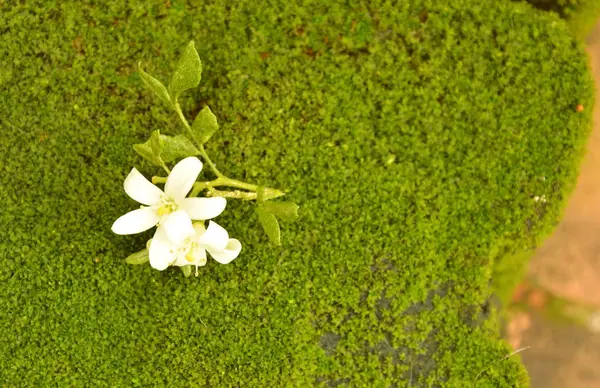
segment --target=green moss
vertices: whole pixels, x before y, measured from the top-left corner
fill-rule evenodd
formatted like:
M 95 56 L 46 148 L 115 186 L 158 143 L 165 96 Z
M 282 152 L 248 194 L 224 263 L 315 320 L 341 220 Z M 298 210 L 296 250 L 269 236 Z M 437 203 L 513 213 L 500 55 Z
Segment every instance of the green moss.
M 532 251 L 522 251 L 500 258 L 493 268 L 494 269 L 492 277 L 494 290 L 500 301 L 502 306 L 507 306 L 511 299 L 513 291 L 516 287 L 523 279 L 526 273 L 528 260 L 532 257 L 533 253 Z
M 340 2 L 276 2 L 276 6 L 250 2 L 154 2 L 139 6 L 123 1 L 72 3 L 43 1 L 0 6 L 1 127 L 0 230 L 0 381 L 31 386 L 203 386 L 211 387 L 320 386 L 390 387 L 423 386 L 464 387 L 486 369 L 476 386 L 505 387 L 526 386 L 526 373 L 515 356 L 498 363 L 511 350 L 498 337 L 496 314 L 486 308 L 495 256 L 531 249 L 557 222 L 566 197 L 572 188 L 590 124 L 593 89 L 583 50 L 558 18 L 512 2 L 463 0 L 450 2 L 415 0 L 395 7 L 382 0 L 348 7 Z M 134 155 L 130 145 L 144 141 L 153 128 L 169 134 L 180 130 L 175 117 L 153 100 L 134 71 L 138 60 L 156 77 L 166 80 L 179 52 L 193 38 L 204 64 L 202 87 L 184 96 L 183 107 L 189 118 L 207 102 L 222 125 L 208 147 L 221 169 L 231 176 L 291 191 L 290 199 L 302 205 L 300 222 L 284 225 L 282 249 L 269 247 L 250 206 L 232 201 L 218 221 L 245 245 L 241 256 L 229 266 L 210 263 L 197 278 L 183 278 L 178 270 L 159 271 L 125 265 L 123 258 L 143 246 L 149 235 L 127 237 L 111 235 L 110 226 L 116 218 L 136 205 L 123 194 L 122 181 L 133 165 L 150 175 L 156 172 Z M 535 195 L 547 195 L 546 204 L 533 201 Z M 575 105 L 584 104 L 585 112 L 576 113 Z
M 574 34 L 580 39 L 585 39 L 591 32 L 600 17 L 600 0 L 526 0 L 531 4 L 539 8 L 556 12 L 562 17 L 567 19 L 569 25 Z
M 581 39 L 585 39 L 590 34 L 600 18 L 600 0 L 588 0 L 584 1 L 576 7 L 569 11 L 567 15 L 568 24 L 576 36 Z

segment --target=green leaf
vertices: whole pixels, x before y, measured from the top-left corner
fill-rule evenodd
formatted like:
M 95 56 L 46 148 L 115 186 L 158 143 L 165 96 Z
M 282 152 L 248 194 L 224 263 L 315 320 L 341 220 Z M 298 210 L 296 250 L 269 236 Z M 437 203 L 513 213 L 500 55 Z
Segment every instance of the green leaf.
M 200 145 L 205 144 L 219 128 L 216 117 L 207 105 L 199 112 L 192 125 L 192 132 L 195 139 Z
M 151 133 L 150 140 L 149 138 L 148 142 L 154 155 L 161 157 L 160 156 L 162 148 L 162 141 L 161 137 L 160 132 L 159 130 L 156 130 Z
M 133 148 L 138 154 L 152 163 L 161 167 L 164 163 L 160 156 L 162 147 L 162 142 L 159 130 L 156 130 L 152 132 L 151 136 L 145 143 L 135 144 L 134 143 Z
M 152 150 L 151 147 L 145 143 L 143 144 L 137 144 L 133 145 L 133 149 L 141 156 L 149 161 L 155 165 L 160 166 L 162 166 L 162 161 L 160 157 L 155 155 Z
M 190 156 L 194 156 L 201 153 L 185 135 L 181 134 L 173 137 L 164 135 L 160 136 L 162 143 L 162 151 L 160 155 L 163 161 L 167 163 L 177 159 L 182 159 Z
M 186 278 L 190 276 L 191 276 L 192 272 L 192 265 L 185 265 L 187 266 L 182 266 L 180 267 L 183 273 Z
M 197 87 L 201 78 L 202 65 L 198 54 L 194 46 L 194 42 L 190 41 L 179 60 L 175 70 L 171 78 L 169 85 L 169 91 L 172 101 L 176 102 L 180 93 L 188 89 Z
M 128 256 L 125 260 L 128 264 L 136 265 L 143 264 L 149 261 L 149 253 L 148 249 L 144 249 L 140 251 L 139 251 Z
M 266 209 L 281 219 L 288 221 L 294 221 L 299 217 L 298 212 L 299 207 L 297 204 L 288 201 L 282 202 L 266 201 L 261 205 Z
M 256 209 L 259 221 L 265 232 L 273 244 L 278 246 L 282 244 L 280 240 L 281 234 L 279 224 L 276 217 L 270 212 L 262 206 L 260 204 Z
M 140 76 L 147 88 L 154 92 L 154 93 L 161 101 L 170 106 L 173 106 L 172 102 L 168 92 L 165 86 L 159 81 L 141 69 L 140 64 L 138 64 L 138 69 Z

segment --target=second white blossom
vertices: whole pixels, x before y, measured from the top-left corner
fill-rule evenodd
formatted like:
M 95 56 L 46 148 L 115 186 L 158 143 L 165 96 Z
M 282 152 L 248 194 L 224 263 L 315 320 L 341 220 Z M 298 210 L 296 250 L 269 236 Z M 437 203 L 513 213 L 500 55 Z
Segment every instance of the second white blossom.
M 218 262 L 222 264 L 227 264 L 234 260 L 239 254 L 241 250 L 241 243 L 236 239 L 231 239 L 225 229 L 211 220 L 206 229 L 203 222 L 195 222 L 193 225 L 194 233 L 178 243 L 172 243 L 163 231 L 158 231 L 149 243 L 149 257 L 151 266 L 156 269 L 163 270 L 170 266 L 183 266 L 192 265 L 199 267 L 206 265 L 207 259 L 207 252 Z

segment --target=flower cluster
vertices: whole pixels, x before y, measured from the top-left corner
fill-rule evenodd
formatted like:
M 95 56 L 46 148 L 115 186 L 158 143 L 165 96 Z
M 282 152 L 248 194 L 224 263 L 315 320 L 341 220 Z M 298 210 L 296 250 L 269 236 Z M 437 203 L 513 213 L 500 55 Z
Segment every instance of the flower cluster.
M 125 192 L 143 206 L 122 216 L 113 223 L 112 231 L 121 235 L 140 233 L 156 226 L 157 230 L 144 249 L 128 256 L 126 262 L 130 264 L 142 264 L 149 261 L 152 267 L 161 271 L 171 266 L 179 266 L 186 277 L 191 274 L 192 268 L 206 265 L 207 252 L 219 263 L 226 264 L 235 259 L 241 251 L 241 243 L 235 239 L 230 239 L 226 230 L 211 220 L 221 214 L 226 206 L 226 198 L 253 201 L 258 220 L 273 245 L 281 245 L 281 236 L 279 220 L 294 220 L 298 218 L 298 205 L 288 201 L 272 201 L 286 194 L 282 191 L 230 178 L 218 169 L 209 156 L 204 146 L 219 129 L 217 118 L 207 105 L 202 108 L 191 123 L 186 119 L 178 100 L 181 93 L 198 86 L 201 79 L 202 64 L 192 40 L 184 49 L 167 86 L 139 67 L 139 74 L 142 81 L 161 103 L 176 113 L 184 129 L 183 133 L 172 135 L 161 134 L 159 130 L 153 130 L 146 142 L 133 145 L 133 150 L 148 162 L 165 170 L 169 176 L 154 176 L 151 183 L 134 167 L 124 181 Z M 197 156 L 201 157 L 215 179 L 196 181 L 204 165 Z M 153 183 L 165 183 L 164 192 Z M 177 160 L 181 160 L 170 170 L 167 165 Z M 206 197 L 196 197 L 204 191 Z
M 205 266 L 207 252 L 219 263 L 226 264 L 235 259 L 241 251 L 241 243 L 235 239 L 230 239 L 226 230 L 211 220 L 206 228 L 205 221 L 213 219 L 222 213 L 226 206 L 226 199 L 221 197 L 202 198 L 186 197 L 191 190 L 203 166 L 201 161 L 195 157 L 187 157 L 175 165 L 165 181 L 164 192 L 146 179 L 137 169 L 133 168 L 124 182 L 124 190 L 133 199 L 141 204 L 140 209 L 134 210 L 118 218 L 111 227 L 115 234 L 126 235 L 140 233 L 157 225 L 157 230 L 147 245 L 150 265 L 157 270 L 163 270 L 170 266 Z

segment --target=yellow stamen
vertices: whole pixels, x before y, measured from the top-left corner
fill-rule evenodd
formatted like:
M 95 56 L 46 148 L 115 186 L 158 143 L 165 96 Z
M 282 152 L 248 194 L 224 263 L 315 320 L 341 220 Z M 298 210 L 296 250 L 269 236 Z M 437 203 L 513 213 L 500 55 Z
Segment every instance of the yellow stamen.
M 194 258 L 192 253 L 191 251 L 187 253 L 185 257 L 188 262 L 193 262 L 194 260 Z
M 171 213 L 172 211 L 170 206 L 162 206 L 157 209 L 157 214 L 160 216 L 166 215 Z

